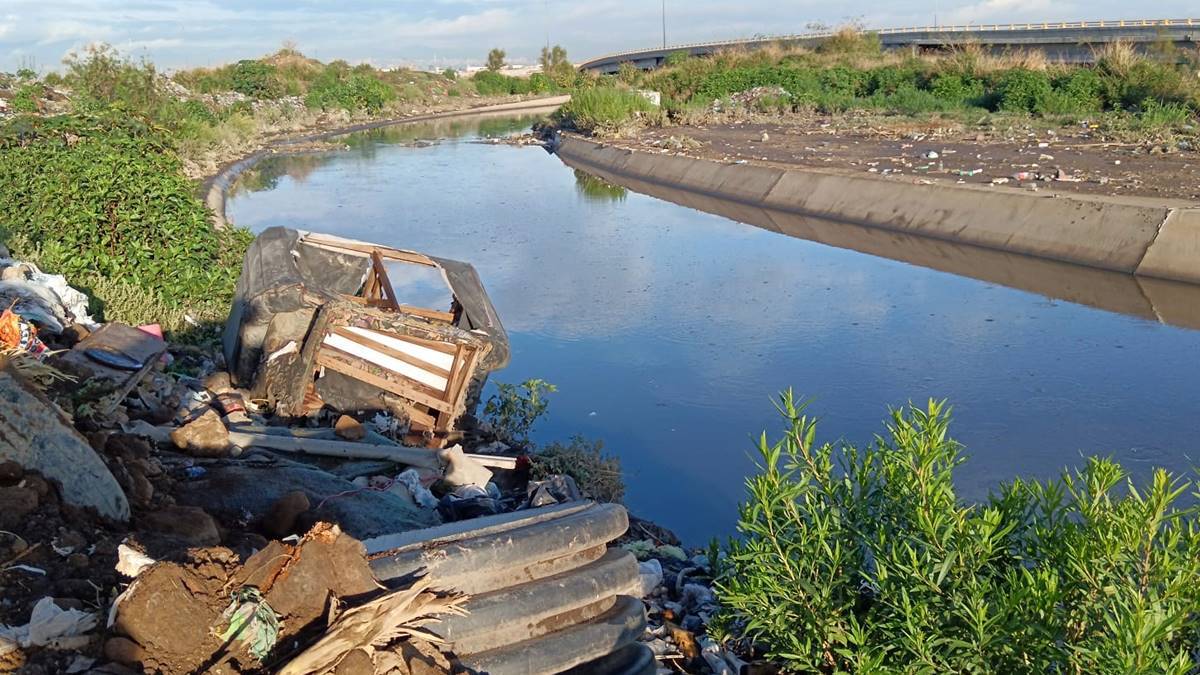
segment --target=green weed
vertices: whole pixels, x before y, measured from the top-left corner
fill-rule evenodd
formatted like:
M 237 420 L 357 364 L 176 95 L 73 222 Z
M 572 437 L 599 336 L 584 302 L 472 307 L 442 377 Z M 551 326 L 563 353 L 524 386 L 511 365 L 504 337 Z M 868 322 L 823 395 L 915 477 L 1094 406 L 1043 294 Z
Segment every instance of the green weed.
M 554 113 L 556 119 L 562 123 L 578 130 L 591 133 L 616 133 L 642 115 L 652 115 L 659 110 L 639 94 L 626 90 L 608 87 L 597 87 L 574 92 L 570 101 Z

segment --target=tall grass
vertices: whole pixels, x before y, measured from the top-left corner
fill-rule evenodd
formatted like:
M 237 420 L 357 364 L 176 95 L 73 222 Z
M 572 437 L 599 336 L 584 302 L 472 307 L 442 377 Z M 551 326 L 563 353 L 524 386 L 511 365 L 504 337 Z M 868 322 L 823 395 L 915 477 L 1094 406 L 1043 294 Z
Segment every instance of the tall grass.
M 563 105 L 555 114 L 557 120 L 565 126 L 589 133 L 610 134 L 619 133 L 640 118 L 652 118 L 658 115 L 658 109 L 638 93 L 613 87 L 596 87 L 576 91 L 569 102 Z

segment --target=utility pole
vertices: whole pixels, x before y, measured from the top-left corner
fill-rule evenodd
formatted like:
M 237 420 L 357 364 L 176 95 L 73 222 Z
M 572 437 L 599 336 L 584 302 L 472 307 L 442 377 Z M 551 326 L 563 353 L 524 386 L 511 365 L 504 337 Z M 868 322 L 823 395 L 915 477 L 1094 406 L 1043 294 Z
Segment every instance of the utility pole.
M 662 0 L 662 45 L 664 49 L 667 47 L 666 20 L 666 11 L 665 0 Z

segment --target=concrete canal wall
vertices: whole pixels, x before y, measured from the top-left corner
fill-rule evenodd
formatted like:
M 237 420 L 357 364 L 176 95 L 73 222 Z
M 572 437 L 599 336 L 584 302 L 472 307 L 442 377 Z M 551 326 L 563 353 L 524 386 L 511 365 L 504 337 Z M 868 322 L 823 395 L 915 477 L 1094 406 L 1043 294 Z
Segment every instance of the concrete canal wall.
M 769 209 L 868 226 L 1125 273 L 1200 284 L 1200 208 L 1191 204 L 1168 205 L 1144 199 L 1099 197 L 1046 192 L 1036 193 L 986 187 L 915 184 L 896 180 L 806 169 L 791 169 L 749 164 L 732 164 L 618 148 L 564 133 L 558 140 L 556 152 L 566 160 L 586 168 Z

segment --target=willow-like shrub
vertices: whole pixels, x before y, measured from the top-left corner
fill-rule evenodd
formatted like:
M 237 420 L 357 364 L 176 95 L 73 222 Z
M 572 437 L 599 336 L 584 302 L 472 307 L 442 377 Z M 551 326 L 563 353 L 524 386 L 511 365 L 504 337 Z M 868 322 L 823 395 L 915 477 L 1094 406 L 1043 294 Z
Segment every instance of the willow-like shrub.
M 748 498 L 740 508 L 740 537 L 729 542 L 716 569 L 716 586 L 723 608 L 715 629 L 744 636 L 798 672 L 1194 673 L 1200 662 L 1200 538 L 1196 507 L 1182 504 L 1195 483 L 1159 470 L 1145 487 L 1136 487 L 1117 462 L 1096 458 L 1052 481 L 1016 481 L 1002 486 L 985 503 L 966 503 L 955 494 L 952 472 L 964 461 L 963 448 L 948 436 L 949 408 L 938 402 L 893 411 L 884 432 L 867 448 L 816 442 L 816 424 L 788 391 L 778 405 L 788 424 L 782 439 L 771 444 L 764 433 L 759 443 L 760 472 L 747 480 Z

